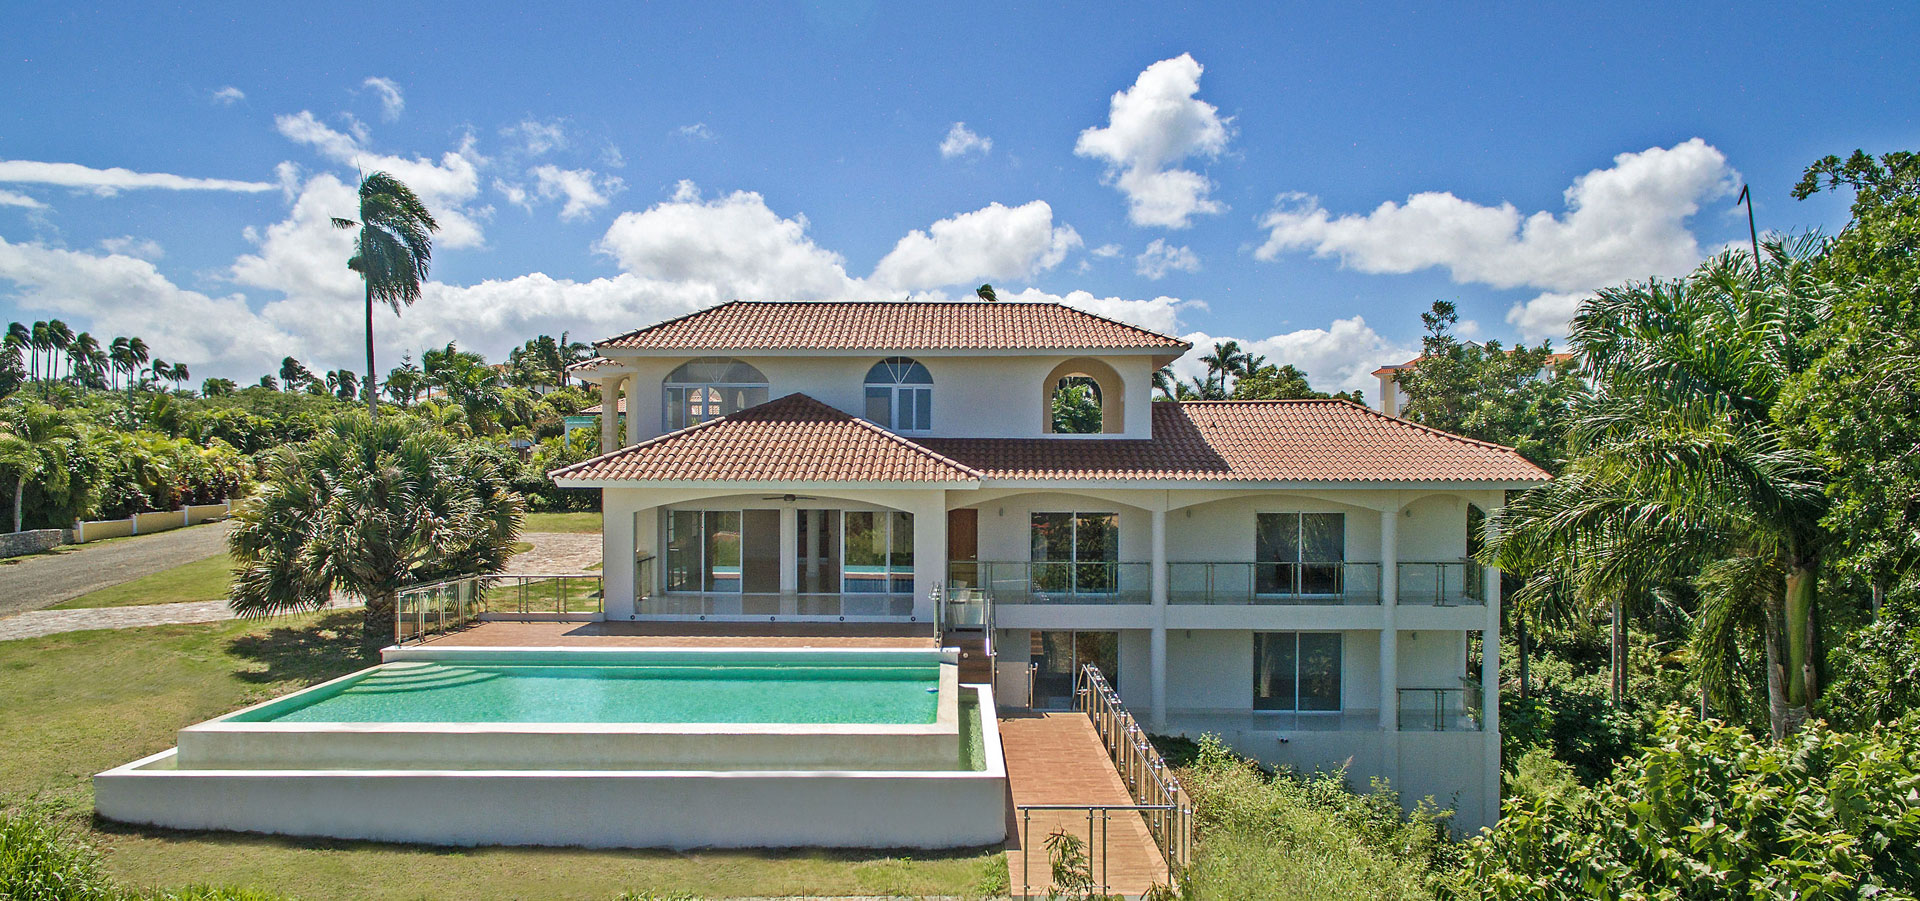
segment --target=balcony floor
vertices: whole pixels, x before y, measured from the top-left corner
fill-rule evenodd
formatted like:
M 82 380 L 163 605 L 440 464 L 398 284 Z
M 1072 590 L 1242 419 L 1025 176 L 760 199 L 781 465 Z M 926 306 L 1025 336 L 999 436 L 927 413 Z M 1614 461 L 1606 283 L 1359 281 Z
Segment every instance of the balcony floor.
M 889 648 L 930 649 L 938 646 L 929 626 L 921 624 L 853 623 L 633 622 L 593 622 L 587 623 L 485 621 L 463 629 L 430 637 L 424 644 L 442 647 L 650 647 Z

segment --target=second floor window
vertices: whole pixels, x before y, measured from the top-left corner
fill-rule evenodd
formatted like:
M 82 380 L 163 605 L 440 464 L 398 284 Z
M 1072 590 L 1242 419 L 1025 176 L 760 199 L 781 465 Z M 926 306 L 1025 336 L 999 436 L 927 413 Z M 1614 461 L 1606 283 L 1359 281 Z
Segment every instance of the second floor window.
M 1031 544 L 1032 590 L 1041 593 L 1090 594 L 1111 594 L 1119 589 L 1118 555 L 1119 541 L 1117 514 L 1105 512 L 1036 512 L 1031 514 Z
M 909 432 L 923 432 L 931 429 L 932 378 L 927 369 L 917 361 L 903 357 L 892 357 L 877 363 L 869 372 L 865 380 L 866 418 L 871 422 L 896 431 Z
M 1345 534 L 1343 513 L 1290 513 L 1258 513 L 1256 535 L 1256 592 L 1265 595 L 1337 595 L 1343 592 Z
M 766 378 L 753 366 L 731 358 L 711 357 L 695 359 L 675 369 L 663 382 L 663 426 L 666 431 L 675 431 L 766 402 L 769 398 Z

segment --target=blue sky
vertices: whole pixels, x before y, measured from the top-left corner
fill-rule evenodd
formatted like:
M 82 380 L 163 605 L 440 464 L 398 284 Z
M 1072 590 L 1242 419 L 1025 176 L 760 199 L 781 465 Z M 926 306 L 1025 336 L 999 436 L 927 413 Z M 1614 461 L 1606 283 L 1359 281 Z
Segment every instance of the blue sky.
M 161 357 L 250 382 L 290 353 L 319 368 L 358 367 L 358 294 L 328 215 L 349 215 L 355 168 L 390 168 L 424 195 L 444 220 L 430 288 L 418 307 L 377 321 L 385 369 L 400 351 L 453 340 L 495 356 L 538 331 L 601 337 L 730 297 L 963 297 L 984 280 L 1008 296 L 1055 298 L 1203 341 L 1232 336 L 1307 369 L 1322 388 L 1371 387 L 1365 373 L 1418 348 L 1419 314 L 1436 297 L 1457 300 L 1474 335 L 1557 338 L 1579 297 L 1609 282 L 1677 273 L 1746 232 L 1732 194 L 1750 181 L 1763 230 L 1837 229 L 1844 201 L 1787 196 L 1805 164 L 1825 154 L 1914 148 L 1917 6 L 1759 4 L 1457 5 L 1251 4 L 1176 10 L 1156 5 L 779 4 L 751 7 L 707 2 L 550 11 L 516 3 L 421 9 L 391 4 L 191 9 L 26 7 L 12 12 L 0 49 L 0 319 L 62 318 L 101 337 L 140 333 Z

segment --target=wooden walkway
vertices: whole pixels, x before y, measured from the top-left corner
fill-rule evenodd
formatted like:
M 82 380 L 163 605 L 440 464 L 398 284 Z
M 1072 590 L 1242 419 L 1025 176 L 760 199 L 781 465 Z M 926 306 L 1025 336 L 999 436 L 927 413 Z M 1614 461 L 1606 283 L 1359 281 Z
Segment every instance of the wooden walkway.
M 448 647 L 763 647 L 788 648 L 936 648 L 929 626 L 898 626 L 891 624 L 653 622 L 541 622 L 491 621 L 427 638 L 425 645 Z
M 1033 811 L 1027 823 L 1015 809 L 1017 805 L 1053 804 L 1126 805 L 1134 803 L 1086 714 L 1076 712 L 1003 715 L 999 722 L 1011 794 L 1007 855 L 1013 897 L 1022 897 L 1024 882 L 1030 892 L 1043 897 L 1050 884 L 1050 865 L 1044 842 L 1046 837 L 1061 829 L 1087 839 L 1089 824 L 1085 811 Z M 1136 897 L 1154 885 L 1167 882 L 1167 865 L 1139 813 L 1113 812 L 1106 823 L 1105 854 L 1101 853 L 1098 818 L 1092 823 L 1095 835 L 1088 852 L 1096 887 L 1104 877 L 1110 892 Z M 1031 856 L 1022 842 L 1022 829 L 1032 841 Z

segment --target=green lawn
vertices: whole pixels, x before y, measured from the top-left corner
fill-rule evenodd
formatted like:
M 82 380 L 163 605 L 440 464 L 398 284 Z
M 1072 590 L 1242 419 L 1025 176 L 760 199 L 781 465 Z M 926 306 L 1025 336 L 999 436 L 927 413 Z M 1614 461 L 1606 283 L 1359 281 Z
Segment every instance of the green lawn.
M 569 512 L 553 513 L 526 513 L 522 531 L 529 532 L 599 533 L 602 529 L 602 514 L 598 512 Z
M 108 866 L 120 879 L 137 886 L 178 886 L 194 883 L 245 885 L 306 899 L 571 898 L 610 900 L 623 891 L 690 892 L 700 896 L 968 894 L 1005 871 L 999 851 L 907 855 L 861 852 L 664 852 L 505 848 L 457 849 L 132 828 L 91 821 L 91 774 L 169 747 L 180 727 L 367 665 L 358 650 L 357 610 L 275 620 L 85 632 L 0 643 L 0 807 L 30 802 L 46 803 L 105 853 Z
M 178 566 L 80 596 L 54 605 L 53 609 L 95 608 L 194 601 L 220 600 L 227 597 L 231 576 L 231 559 L 224 553 Z

